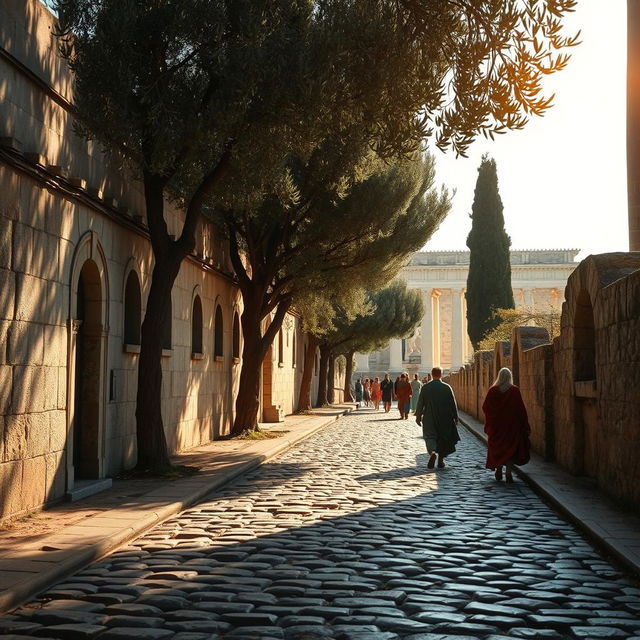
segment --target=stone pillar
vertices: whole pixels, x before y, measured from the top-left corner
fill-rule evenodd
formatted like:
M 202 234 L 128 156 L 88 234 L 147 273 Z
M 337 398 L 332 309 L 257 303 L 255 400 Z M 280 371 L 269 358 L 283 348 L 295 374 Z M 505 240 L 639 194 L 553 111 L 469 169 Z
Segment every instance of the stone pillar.
M 628 196 L 629 251 L 640 251 L 640 0 L 627 0 L 627 162 Z
M 397 372 L 401 371 L 403 363 L 402 360 L 402 344 L 401 339 L 394 338 L 390 342 L 390 358 L 389 367 L 390 371 Z
M 359 373 L 370 371 L 369 370 L 369 354 L 356 353 L 355 356 L 357 370 L 356 368 L 356 376 L 357 378 Z
M 433 366 L 441 366 L 441 341 L 440 318 L 440 307 L 439 303 L 440 291 L 434 289 L 432 292 L 433 327 Z
M 525 305 L 529 311 L 533 312 L 534 310 L 535 305 L 533 293 L 533 290 L 529 289 L 528 289 L 524 291 L 525 299 Z
M 451 336 L 452 344 L 451 369 L 456 370 L 464 363 L 464 349 L 466 333 L 463 329 L 463 323 L 462 319 L 464 290 L 452 289 L 452 323 Z
M 432 298 L 431 291 L 423 291 L 424 313 L 421 329 L 421 367 L 424 373 L 428 373 L 433 366 L 433 321 Z

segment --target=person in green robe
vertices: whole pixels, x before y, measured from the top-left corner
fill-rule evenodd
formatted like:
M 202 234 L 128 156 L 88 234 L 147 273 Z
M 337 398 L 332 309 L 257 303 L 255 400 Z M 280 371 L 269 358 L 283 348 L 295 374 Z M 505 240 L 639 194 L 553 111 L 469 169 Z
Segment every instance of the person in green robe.
M 455 451 L 455 445 L 460 439 L 457 431 L 458 415 L 456 402 L 452 388 L 441 380 L 442 370 L 435 366 L 432 370 L 432 381 L 422 386 L 416 408 L 416 422 L 422 428 L 427 450 L 430 456 L 427 466 L 430 469 L 434 468 L 437 455 L 438 459 L 438 468 L 445 468 L 445 458 Z

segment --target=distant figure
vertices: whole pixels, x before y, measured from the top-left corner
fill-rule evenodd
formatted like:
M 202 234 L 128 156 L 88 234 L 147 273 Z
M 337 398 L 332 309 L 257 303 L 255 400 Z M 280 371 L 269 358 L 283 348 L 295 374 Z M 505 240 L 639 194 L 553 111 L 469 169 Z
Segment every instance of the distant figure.
M 360 408 L 363 398 L 363 387 L 362 382 L 360 378 L 358 378 L 355 384 L 354 390 L 355 392 L 355 399 L 357 403 L 358 408 Z
M 412 393 L 412 389 L 411 384 L 408 379 L 408 374 L 402 373 L 396 384 L 396 394 L 398 405 L 398 409 L 400 413 L 400 419 L 408 419 L 408 416 L 410 404 L 410 400 Z
M 414 374 L 414 378 L 411 382 L 412 392 L 411 400 L 410 409 L 414 414 L 416 409 L 419 395 L 422 385 L 420 380 L 418 374 Z
M 380 383 L 382 398 L 383 407 L 385 412 L 389 412 L 392 404 L 394 392 L 394 385 L 390 378 L 388 373 L 385 373 L 384 378 Z
M 370 407 L 371 403 L 371 383 L 369 378 L 365 378 L 363 385 L 363 395 L 365 407 Z
M 424 385 L 431 381 L 431 376 L 432 375 L 428 374 L 424 376 L 422 380 L 423 385 Z
M 377 411 L 379 410 L 380 402 L 382 398 L 382 395 L 379 377 L 375 377 L 374 381 L 373 381 L 371 390 L 372 402 L 375 410 Z
M 527 413 L 519 388 L 513 384 L 512 372 L 507 368 L 501 368 L 494 383 L 489 390 L 482 406 L 485 417 L 484 431 L 488 436 L 488 446 L 486 468 L 495 470 L 495 477 L 497 481 L 502 481 L 502 466 L 506 465 L 506 482 L 513 483 L 513 465 L 524 465 L 530 460 L 530 443 L 529 439 L 530 429 Z
M 445 468 L 445 458 L 455 451 L 455 445 L 460 439 L 457 431 L 458 415 L 456 402 L 452 388 L 447 384 L 441 381 L 442 371 L 439 367 L 433 367 L 431 374 L 433 379 L 428 383 L 422 386 L 416 409 L 416 421 L 418 425 L 422 425 L 423 434 L 428 452 L 430 456 L 427 467 L 433 469 L 438 455 L 438 468 Z

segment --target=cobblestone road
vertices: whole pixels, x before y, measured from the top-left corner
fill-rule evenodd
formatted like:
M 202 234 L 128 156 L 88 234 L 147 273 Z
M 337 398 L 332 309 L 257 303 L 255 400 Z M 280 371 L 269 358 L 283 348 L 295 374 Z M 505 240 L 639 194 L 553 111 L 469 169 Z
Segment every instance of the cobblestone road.
M 444 470 L 427 471 L 424 445 L 414 421 L 405 422 L 367 410 L 343 419 L 194 508 L 161 525 L 128 546 L 48 592 L 44 603 L 33 603 L 13 616 L 0 617 L 0 632 L 16 638 L 198 640 L 221 638 L 334 639 L 354 640 L 508 638 L 640 638 L 640 589 L 601 557 L 572 527 L 561 520 L 522 483 L 498 484 L 483 467 L 485 448 L 461 428 L 462 441 Z

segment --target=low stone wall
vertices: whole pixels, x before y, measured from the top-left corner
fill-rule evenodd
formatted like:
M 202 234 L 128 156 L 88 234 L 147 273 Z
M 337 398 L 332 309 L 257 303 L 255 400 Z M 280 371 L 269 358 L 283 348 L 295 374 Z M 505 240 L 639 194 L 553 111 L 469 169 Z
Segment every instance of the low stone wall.
M 546 330 L 536 327 L 520 327 L 515 330 L 510 343 L 499 343 L 494 350 L 477 352 L 472 363 L 449 376 L 448 381 L 454 389 L 460 408 L 482 421 L 482 401 L 497 371 L 503 366 L 510 367 L 523 396 L 530 422 L 532 449 L 549 460 L 553 460 L 573 473 L 594 479 L 605 492 L 633 510 L 640 511 L 640 466 L 637 462 L 637 453 L 640 449 L 640 252 L 605 254 L 587 257 L 570 277 L 566 288 L 561 320 L 561 334 L 551 344 Z

